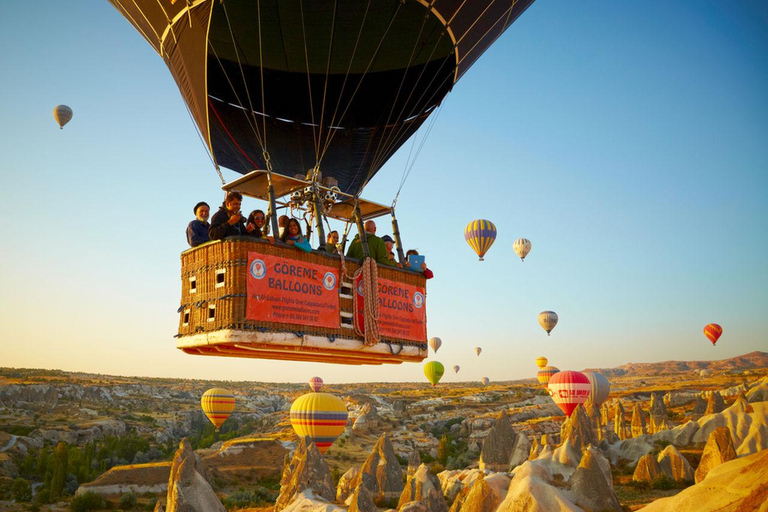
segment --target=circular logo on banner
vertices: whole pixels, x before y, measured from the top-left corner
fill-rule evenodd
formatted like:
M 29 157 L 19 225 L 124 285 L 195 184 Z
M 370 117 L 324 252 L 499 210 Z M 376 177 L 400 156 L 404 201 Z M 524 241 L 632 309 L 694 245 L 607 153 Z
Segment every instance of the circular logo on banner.
M 336 285 L 336 277 L 332 272 L 328 272 L 324 275 L 323 280 L 323 284 L 325 288 L 325 289 L 330 290 L 329 291 L 334 289 Z
M 264 262 L 259 259 L 255 259 L 251 264 L 250 268 L 250 272 L 252 276 L 256 279 L 262 279 L 266 274 L 266 266 Z
M 362 284 L 362 280 L 358 281 L 357 290 L 358 295 L 363 296 L 364 296 L 364 292 Z
M 424 302 L 424 296 L 423 294 L 419 292 L 415 292 L 413 296 L 413 303 L 416 308 L 420 308 L 423 306 Z

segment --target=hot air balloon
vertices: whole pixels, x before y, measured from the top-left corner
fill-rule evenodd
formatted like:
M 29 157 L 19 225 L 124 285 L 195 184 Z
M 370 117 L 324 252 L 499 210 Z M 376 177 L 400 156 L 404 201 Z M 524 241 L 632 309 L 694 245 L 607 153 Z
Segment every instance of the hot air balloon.
M 610 383 L 604 375 L 594 372 L 585 372 L 584 375 L 588 378 L 591 387 L 590 398 L 593 404 L 598 407 L 602 405 L 608 398 L 610 393 Z
M 537 356 L 536 363 L 537 367 L 541 369 L 542 368 L 546 366 L 547 366 L 548 360 L 546 357 L 542 356 L 538 357 Z
M 433 387 L 437 385 L 444 373 L 444 366 L 440 362 L 432 361 L 427 363 L 424 367 L 424 373 L 427 378 Z
M 424 124 L 471 66 L 534 1 L 476 0 L 465 2 L 322 0 L 291 2 L 276 0 L 179 1 L 155 0 L 109 1 L 155 49 L 170 69 L 216 171 L 222 166 L 242 175 L 222 187 L 268 203 L 273 236 L 277 231 L 277 203 L 314 219 L 318 238 L 325 243 L 324 227 L 329 218 L 361 226 L 367 220 L 391 213 L 395 226 L 394 208 L 365 200 L 360 194 L 395 152 Z M 420 362 L 428 356 L 425 295 L 420 289 L 411 295 L 413 308 L 421 311 L 423 328 L 400 335 L 381 324 L 363 334 L 365 320 L 370 324 L 373 308 L 365 308 L 363 316 L 347 301 L 322 302 L 311 314 L 297 314 L 286 302 L 264 301 L 266 282 L 271 281 L 269 258 L 279 258 L 290 266 L 296 262 L 323 266 L 314 283 L 301 283 L 327 295 L 341 292 L 341 277 L 331 260 L 314 253 L 298 253 L 293 249 L 232 238 L 223 253 L 204 245 L 183 252 L 177 347 L 188 354 L 353 364 Z M 380 269 L 379 277 L 410 286 L 425 287 L 418 276 Z M 228 296 L 226 308 L 211 302 L 199 309 L 199 290 L 215 290 L 218 297 Z M 228 262 L 245 260 L 247 272 L 235 272 Z M 490 237 L 478 230 L 481 245 L 489 246 Z M 303 333 L 299 344 L 285 332 Z M 349 261 L 349 268 L 358 271 L 360 263 Z M 397 352 L 389 350 L 393 343 L 402 347 Z M 252 285 L 261 291 L 245 293 Z
M 316 376 L 309 379 L 308 383 L 313 392 L 319 392 L 322 388 L 323 386 L 323 382 L 322 378 Z
M 542 311 L 538 316 L 538 321 L 541 326 L 547 333 L 549 335 L 552 330 L 554 329 L 558 322 L 558 316 L 555 312 L 551 311 Z
M 525 258 L 531 250 L 531 243 L 528 239 L 522 238 L 518 238 L 513 244 L 513 249 L 521 259 L 524 263 Z
M 704 331 L 705 336 L 712 342 L 713 346 L 715 345 L 721 335 L 723 331 L 722 327 L 718 324 L 712 323 L 705 326 Z
M 481 353 L 482 351 L 482 348 L 480 347 L 475 347 L 474 351 L 478 357 Z
M 488 377 L 482 377 L 481 380 L 481 382 L 483 386 L 487 386 L 488 385 L 490 381 Z
M 290 409 L 290 421 L 297 435 L 302 438 L 309 437 L 315 444 L 320 452 L 324 454 L 346 427 L 348 415 L 344 402 L 337 397 L 328 393 L 314 392 L 302 395 L 294 401 Z
M 235 398 L 232 392 L 226 389 L 220 388 L 211 388 L 204 393 L 201 398 L 201 406 L 205 414 L 218 431 L 220 427 L 233 411 L 235 407 Z
M 707 369 L 702 369 L 701 371 L 700 369 L 699 375 L 702 377 L 709 377 L 711 376 L 711 372 Z
M 57 105 L 53 110 L 53 114 L 54 118 L 59 125 L 61 130 L 73 117 L 73 112 L 71 108 L 65 105 Z
M 454 367 L 453 365 L 453 369 L 455 373 L 458 373 L 460 369 L 460 366 L 459 365 L 455 365 Z
M 438 337 L 433 337 L 429 340 L 429 344 L 435 353 L 437 353 L 438 349 L 441 347 L 442 343 L 441 339 Z
M 547 388 L 550 378 L 555 374 L 559 372 L 559 369 L 553 366 L 545 366 L 538 371 L 537 376 L 538 381 L 542 384 Z
M 570 416 L 573 411 L 578 405 L 586 402 L 590 396 L 591 386 L 589 379 L 583 373 L 574 371 L 563 371 L 555 374 L 549 379 L 548 388 L 550 395 L 554 401 L 567 416 Z
M 464 233 L 465 239 L 479 257 L 479 261 L 484 261 L 484 256 L 494 242 L 497 234 L 496 226 L 490 221 L 482 219 L 478 219 L 469 223 L 465 229 Z

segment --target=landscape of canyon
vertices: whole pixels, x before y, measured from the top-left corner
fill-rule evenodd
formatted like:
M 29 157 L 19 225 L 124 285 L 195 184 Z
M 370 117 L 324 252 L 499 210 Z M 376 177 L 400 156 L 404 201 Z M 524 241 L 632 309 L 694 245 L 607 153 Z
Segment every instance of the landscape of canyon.
M 603 373 L 611 383 L 609 399 L 599 408 L 587 401 L 566 418 L 537 379 L 492 383 L 450 382 L 431 387 L 425 383 L 328 384 L 323 390 L 342 398 L 350 415 L 346 430 L 323 456 L 313 444 L 297 437 L 287 416 L 293 400 L 310 391 L 305 383 L 275 384 L 125 377 L 28 369 L 0 368 L 0 511 L 128 510 L 181 511 L 399 512 L 698 511 L 767 511 L 768 502 L 768 352 L 757 352 L 717 361 L 673 361 L 584 370 Z M 223 385 L 235 393 L 236 409 L 217 433 L 200 410 L 200 395 L 210 386 Z

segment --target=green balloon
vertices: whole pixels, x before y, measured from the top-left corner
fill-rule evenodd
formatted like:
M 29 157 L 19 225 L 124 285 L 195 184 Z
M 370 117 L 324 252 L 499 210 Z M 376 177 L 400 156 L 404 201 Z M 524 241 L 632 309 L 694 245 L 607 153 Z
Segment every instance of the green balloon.
M 430 383 L 434 386 L 439 382 L 444 373 L 444 367 L 441 363 L 436 361 L 428 362 L 424 367 L 424 373 Z

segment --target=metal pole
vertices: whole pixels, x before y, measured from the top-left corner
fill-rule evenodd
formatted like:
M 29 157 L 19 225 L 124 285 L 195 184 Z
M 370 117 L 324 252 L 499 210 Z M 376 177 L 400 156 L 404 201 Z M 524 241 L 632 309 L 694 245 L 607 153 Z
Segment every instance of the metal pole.
M 267 172 L 268 182 L 268 192 L 269 204 L 270 220 L 272 231 L 272 236 L 277 239 L 279 236 L 278 218 L 276 206 L 275 193 L 274 188 L 271 177 L 271 172 Z
M 364 227 L 360 210 L 358 205 L 356 203 L 355 207 L 354 214 L 355 219 L 358 229 L 363 252 L 364 258 L 370 257 L 370 253 L 368 245 L 366 233 Z
M 314 200 L 313 204 L 314 208 L 314 213 L 319 241 L 318 244 L 319 247 L 324 247 L 326 240 L 323 223 L 323 211 L 319 195 L 319 189 L 317 188 L 315 183 L 313 186 L 313 192 Z
M 396 244 L 398 257 L 401 264 L 405 267 L 406 265 L 404 252 L 401 238 L 397 220 L 395 214 L 394 207 L 391 211 L 392 221 L 392 226 Z

